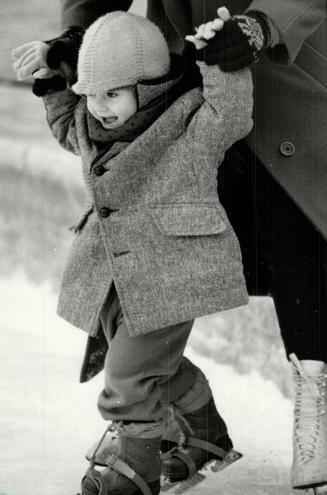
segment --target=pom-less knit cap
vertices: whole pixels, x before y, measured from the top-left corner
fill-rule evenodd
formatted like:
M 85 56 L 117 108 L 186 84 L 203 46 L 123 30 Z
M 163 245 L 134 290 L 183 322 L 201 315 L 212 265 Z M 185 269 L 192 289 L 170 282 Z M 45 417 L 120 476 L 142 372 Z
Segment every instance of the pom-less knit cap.
M 168 46 L 159 28 L 146 18 L 121 11 L 115 11 L 99 18 L 89 27 L 85 33 L 79 53 L 77 73 L 77 82 L 72 88 L 76 94 L 92 94 L 117 88 L 134 85 L 141 81 L 150 80 L 163 76 L 169 72 L 170 60 Z

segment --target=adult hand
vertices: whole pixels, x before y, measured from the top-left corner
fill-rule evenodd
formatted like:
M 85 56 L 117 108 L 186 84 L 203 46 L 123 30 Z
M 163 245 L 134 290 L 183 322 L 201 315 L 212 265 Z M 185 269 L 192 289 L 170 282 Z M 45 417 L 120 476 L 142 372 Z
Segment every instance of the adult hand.
M 58 69 L 50 69 L 47 62 L 47 59 L 50 48 L 47 43 L 40 41 L 33 41 L 20 46 L 13 50 L 12 55 L 15 61 L 13 67 L 16 72 L 18 80 L 26 79 L 32 77 L 35 79 L 32 90 L 36 96 L 43 96 L 50 90 L 60 91 L 66 89 L 66 80 L 71 71 L 70 67 L 66 64 L 62 63 Z
M 228 10 L 226 7 L 222 7 L 217 10 L 218 17 L 215 19 L 199 26 L 196 30 L 196 34 L 186 36 L 185 39 L 195 45 L 196 50 L 200 50 L 206 46 L 207 46 L 207 41 L 215 37 L 216 33 L 223 28 L 225 22 L 230 19 L 230 15 Z
M 270 45 L 271 39 L 270 25 L 268 20 L 265 15 L 255 11 L 250 11 L 245 15 L 235 16 L 231 17 L 224 22 L 222 28 L 217 31 L 213 37 L 208 40 L 206 46 L 202 48 L 198 54 L 197 58 L 206 62 L 207 65 L 213 65 L 218 64 L 222 71 L 233 71 L 241 69 L 250 65 L 257 60 L 264 49 Z
M 13 68 L 16 72 L 18 80 L 26 79 L 34 75 L 32 74 L 42 68 L 48 68 L 47 61 L 47 55 L 49 47 L 45 42 L 39 41 L 32 41 L 16 48 L 12 51 L 12 55 L 14 60 Z

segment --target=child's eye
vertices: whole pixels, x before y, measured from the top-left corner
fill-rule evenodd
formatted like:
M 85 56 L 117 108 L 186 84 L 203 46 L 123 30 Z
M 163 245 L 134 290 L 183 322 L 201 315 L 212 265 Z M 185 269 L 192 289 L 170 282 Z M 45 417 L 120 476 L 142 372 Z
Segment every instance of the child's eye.
M 109 98 L 113 98 L 114 97 L 118 95 L 116 93 L 112 91 L 108 91 L 107 94 L 107 95 Z

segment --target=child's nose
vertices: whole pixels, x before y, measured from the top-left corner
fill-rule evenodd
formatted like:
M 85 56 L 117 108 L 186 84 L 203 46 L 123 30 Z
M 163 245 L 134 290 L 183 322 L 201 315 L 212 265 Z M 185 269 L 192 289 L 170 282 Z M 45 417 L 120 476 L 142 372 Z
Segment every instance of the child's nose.
M 98 111 L 108 111 L 110 110 L 110 106 L 108 102 L 105 97 L 101 95 L 97 95 L 95 102 L 96 107 Z

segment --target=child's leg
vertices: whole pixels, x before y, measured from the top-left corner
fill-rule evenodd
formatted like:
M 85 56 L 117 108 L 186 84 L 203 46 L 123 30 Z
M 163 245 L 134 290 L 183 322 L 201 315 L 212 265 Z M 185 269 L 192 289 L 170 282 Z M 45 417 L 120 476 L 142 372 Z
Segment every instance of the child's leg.
M 115 290 L 113 289 L 101 317 L 102 326 L 109 344 L 109 348 L 105 362 L 105 387 L 99 398 L 98 405 L 101 414 L 105 419 L 131 421 L 158 421 L 164 417 L 164 411 L 162 401 L 162 389 L 164 392 L 163 402 L 172 402 L 182 395 L 193 385 L 197 368 L 188 361 L 183 359 L 183 354 L 192 326 L 192 321 L 166 328 L 138 337 L 130 337 L 122 312 L 120 304 Z
M 193 322 L 187 322 L 137 337 L 130 337 L 116 292 L 113 288 L 110 294 L 105 308 L 101 316 L 101 321 L 109 346 L 105 364 L 105 387 L 99 398 L 98 405 L 100 412 L 104 418 L 113 420 L 113 426 L 117 440 L 115 450 L 108 449 L 103 456 L 103 464 L 111 467 L 100 472 L 91 468 L 82 482 L 84 494 L 88 495 L 97 490 L 109 495 L 136 495 L 135 477 L 128 477 L 129 470 L 126 464 L 148 484 L 152 493 L 156 494 L 160 489 L 160 454 L 162 430 L 162 420 L 167 413 L 167 404 L 176 402 L 180 409 L 190 408 L 193 401 L 197 408 L 204 404 L 212 404 L 211 392 L 202 372 L 183 356 L 184 351 Z M 217 412 L 214 418 L 215 428 L 221 431 L 220 424 L 223 424 L 224 434 L 227 428 Z M 211 412 L 205 407 L 201 421 L 206 424 L 212 420 Z M 124 472 L 119 470 L 122 465 Z
M 105 363 L 105 387 L 99 398 L 98 405 L 101 415 L 105 418 L 113 421 L 109 428 L 114 431 L 116 439 L 115 450 L 109 448 L 102 456 L 104 465 L 108 466 L 100 472 L 92 466 L 96 457 L 97 449 L 91 458 L 91 467 L 82 481 L 82 490 L 84 495 L 99 493 L 106 495 L 136 495 L 140 489 L 145 493 L 158 494 L 160 490 L 160 477 L 161 471 L 160 454 L 162 434 L 162 423 L 165 413 L 161 400 L 161 388 L 163 384 L 167 389 L 166 397 L 174 399 L 192 385 L 194 380 L 191 365 L 181 366 L 185 346 L 192 327 L 192 322 L 187 322 L 139 337 L 130 337 L 116 292 L 113 287 L 101 316 L 101 323 L 109 345 Z

